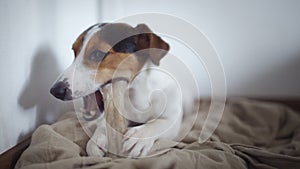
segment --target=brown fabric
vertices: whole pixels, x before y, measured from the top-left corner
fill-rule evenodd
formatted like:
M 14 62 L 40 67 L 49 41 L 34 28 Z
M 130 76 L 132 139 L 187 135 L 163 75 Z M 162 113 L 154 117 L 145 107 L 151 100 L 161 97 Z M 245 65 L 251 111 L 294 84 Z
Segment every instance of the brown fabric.
M 91 169 L 94 168 L 105 168 L 122 169 L 129 168 L 133 169 L 138 168 L 156 168 L 160 169 L 173 168 L 186 168 L 190 169 L 197 168 L 215 168 L 230 169 L 235 168 L 239 169 L 248 168 L 271 169 L 278 168 L 291 169 L 300 168 L 300 113 L 294 111 L 282 105 L 255 101 L 244 99 L 239 99 L 228 101 L 220 124 L 210 140 L 201 144 L 198 143 L 198 138 L 209 106 L 208 102 L 201 103 L 197 120 L 192 129 L 185 138 L 176 145 L 174 141 L 160 140 L 156 142 L 153 152 L 158 151 L 161 153 L 155 156 L 141 159 L 130 159 L 122 158 L 116 159 L 92 157 L 87 157 L 85 151 L 85 147 L 88 137 L 83 131 L 74 113 L 67 113 L 56 123 L 52 125 L 42 125 L 33 134 L 31 144 L 28 149 L 24 151 L 15 168 L 18 169 L 56 169 L 79 168 Z M 194 120 L 191 114 L 184 118 L 182 131 Z

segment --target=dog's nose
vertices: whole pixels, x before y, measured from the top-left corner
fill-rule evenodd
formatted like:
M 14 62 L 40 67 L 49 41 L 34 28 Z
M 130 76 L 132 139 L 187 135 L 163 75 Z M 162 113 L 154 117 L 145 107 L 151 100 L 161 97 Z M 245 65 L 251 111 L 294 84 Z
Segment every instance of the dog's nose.
M 70 88 L 69 90 L 69 84 L 67 82 L 63 81 L 58 81 L 60 82 L 55 83 L 51 89 L 50 88 L 50 93 L 57 98 L 63 100 L 71 100 L 72 98 L 72 92 Z

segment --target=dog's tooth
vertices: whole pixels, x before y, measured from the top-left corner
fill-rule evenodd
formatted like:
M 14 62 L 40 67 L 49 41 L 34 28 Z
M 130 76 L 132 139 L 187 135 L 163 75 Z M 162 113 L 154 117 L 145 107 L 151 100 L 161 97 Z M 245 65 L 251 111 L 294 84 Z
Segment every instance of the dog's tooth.
M 90 115 L 93 116 L 97 113 L 95 112 L 97 111 L 93 110 L 91 112 L 90 110 Z

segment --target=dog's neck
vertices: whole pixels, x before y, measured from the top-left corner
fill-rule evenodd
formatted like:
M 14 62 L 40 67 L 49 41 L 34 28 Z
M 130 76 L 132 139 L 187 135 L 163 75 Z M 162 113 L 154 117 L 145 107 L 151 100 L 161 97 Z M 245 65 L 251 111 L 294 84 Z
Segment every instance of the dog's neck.
M 149 82 L 153 80 L 152 72 L 151 68 L 152 69 L 156 67 L 157 67 L 150 59 L 148 60 L 146 60 L 145 64 L 143 66 L 140 71 L 136 76 L 137 76 L 139 80 L 140 78 L 144 80 L 141 81 L 140 79 L 139 82 L 137 82 L 141 85 L 139 87 L 144 88 L 144 90 L 147 90 L 150 86 Z M 135 79 L 133 79 L 133 83 L 135 83 Z

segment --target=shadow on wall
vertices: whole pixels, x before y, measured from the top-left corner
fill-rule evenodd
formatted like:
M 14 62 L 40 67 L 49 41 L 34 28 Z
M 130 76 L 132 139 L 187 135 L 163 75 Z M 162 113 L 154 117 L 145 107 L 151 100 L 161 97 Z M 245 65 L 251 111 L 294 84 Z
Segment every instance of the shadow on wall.
M 54 97 L 50 95 L 49 91 L 52 85 L 61 72 L 57 63 L 56 58 L 50 48 L 45 45 L 39 48 L 33 57 L 31 67 L 31 71 L 30 76 L 21 93 L 19 97 L 18 103 L 22 108 L 26 110 L 35 107 L 36 115 L 36 119 L 34 129 L 38 126 L 42 124 L 47 124 L 52 123 L 63 113 L 67 111 L 73 110 L 73 104 L 69 102 L 63 102 L 54 98 Z M 30 133 L 22 133 L 19 137 L 19 141 L 25 139 Z

